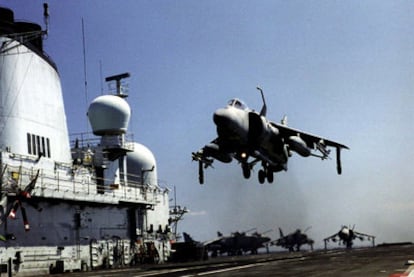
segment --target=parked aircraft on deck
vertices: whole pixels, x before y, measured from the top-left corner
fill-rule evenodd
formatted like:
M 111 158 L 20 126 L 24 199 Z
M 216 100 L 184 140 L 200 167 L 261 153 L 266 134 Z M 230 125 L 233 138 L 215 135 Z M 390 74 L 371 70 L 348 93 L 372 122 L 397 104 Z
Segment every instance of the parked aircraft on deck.
M 351 228 L 346 226 L 342 226 L 339 232 L 332 235 L 324 239 L 325 246 L 325 250 L 327 248 L 327 244 L 329 241 L 341 243 L 347 247 L 348 249 L 352 248 L 353 242 L 353 240 L 357 239 L 357 238 L 362 241 L 365 239 L 369 240 L 367 241 L 372 241 L 372 245 L 375 246 L 375 236 L 370 235 L 354 231 L 355 226 L 353 226 L 352 230 Z
M 212 257 L 226 253 L 230 256 L 237 255 L 242 255 L 250 251 L 251 254 L 258 254 L 258 248 L 267 247 L 271 239 L 263 235 L 269 231 L 261 233 L 255 232 L 251 234 L 246 234 L 251 230 L 244 232 L 235 232 L 228 236 L 223 236 L 223 233 L 217 232 L 218 237 L 210 241 L 204 243 L 204 245 L 211 254 Z
M 279 228 L 280 238 L 276 240 L 271 242 L 271 245 L 274 245 L 282 247 L 287 249 L 292 252 L 295 251 L 300 251 L 300 247 L 305 244 L 308 244 L 310 247 L 312 251 L 313 249 L 314 240 L 310 239 L 305 233 L 307 231 L 303 232 L 299 229 L 298 229 L 294 232 L 287 235 L 284 235 L 282 230 L 283 229 Z

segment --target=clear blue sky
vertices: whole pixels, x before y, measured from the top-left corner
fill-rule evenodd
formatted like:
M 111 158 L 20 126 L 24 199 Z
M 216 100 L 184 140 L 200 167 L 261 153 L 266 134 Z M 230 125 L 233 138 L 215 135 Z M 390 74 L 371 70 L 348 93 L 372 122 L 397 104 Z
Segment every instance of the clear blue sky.
M 70 133 L 87 131 L 86 111 L 90 100 L 108 90 L 101 78 L 114 74 L 129 72 L 130 103 L 133 113 L 129 131 L 134 133 L 134 139 L 150 148 L 157 158 L 159 178 L 176 187 L 178 202 L 192 210 L 178 228 L 201 241 L 211 239 L 219 229 L 224 233 L 257 227 L 259 231 L 282 227 L 286 232 L 313 226 L 307 233 L 321 245 L 323 238 L 339 230 L 341 225 L 356 225 L 356 230 L 377 236 L 377 242 L 413 241 L 414 209 L 413 167 L 414 149 L 414 1 L 270 1 L 216 0 L 62 1 L 50 0 L 50 32 L 44 47 L 57 64 L 61 76 Z M 215 163 L 215 169 L 206 171 L 206 185 L 198 185 L 197 164 L 191 162 L 191 153 L 216 137 L 212 113 L 233 97 L 242 98 L 251 108 L 260 109 L 261 99 L 255 88 L 258 84 L 263 88 L 267 98 L 269 118 L 277 122 L 286 114 L 292 127 L 323 136 L 348 145 L 352 150 L 343 152 L 343 176 L 336 175 L 335 159 L 325 161 L 295 156 L 289 161 L 289 171 L 276 175 L 276 184 L 258 185 L 255 171 L 250 181 L 242 178 L 240 166 Z M 0 5 L 15 9 L 15 18 L 42 23 L 42 1 L 2 0 Z M 82 47 L 82 17 L 85 29 L 88 92 L 85 96 Z M 277 239 L 278 233 L 268 233 Z

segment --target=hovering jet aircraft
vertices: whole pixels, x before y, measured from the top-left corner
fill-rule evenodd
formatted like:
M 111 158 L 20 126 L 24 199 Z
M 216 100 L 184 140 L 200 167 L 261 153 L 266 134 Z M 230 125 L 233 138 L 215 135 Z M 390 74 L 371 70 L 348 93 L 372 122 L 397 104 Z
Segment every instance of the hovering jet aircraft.
M 362 242 L 366 237 L 369 241 L 371 240 L 374 247 L 375 245 L 375 236 L 370 235 L 354 231 L 354 225 L 352 229 L 346 226 L 342 226 L 342 227 L 339 232 L 331 236 L 324 239 L 325 247 L 326 250 L 327 248 L 327 243 L 330 241 L 336 242 L 337 241 L 341 244 L 345 245 L 348 249 L 352 248 L 353 242 L 353 240 L 359 238 Z
M 271 242 L 271 245 L 274 245 L 282 247 L 287 249 L 291 252 L 295 251 L 300 251 L 300 247 L 304 244 L 308 244 L 311 248 L 312 251 L 313 249 L 314 240 L 310 239 L 306 234 L 299 229 L 296 230 L 296 231 L 285 236 L 281 228 L 279 228 L 280 238 L 276 240 Z M 309 228 L 304 231 L 306 232 Z
M 222 233 L 218 232 L 218 238 L 204 243 L 204 244 L 208 251 L 212 253 L 211 256 L 214 257 L 226 253 L 230 256 L 238 255 L 242 255 L 245 253 L 250 251 L 251 254 L 257 254 L 259 248 L 266 247 L 268 242 L 272 239 L 263 235 L 268 232 L 261 233 L 255 232 L 253 234 L 249 235 L 244 232 L 237 232 L 233 233 L 229 236 L 223 236 Z
M 260 183 L 264 183 L 266 179 L 271 184 L 274 179 L 274 173 L 284 170 L 287 171 L 287 162 L 293 151 L 304 157 L 313 156 L 321 158 L 323 160 L 329 158 L 330 150 L 328 147 L 332 147 L 336 148 L 337 171 L 340 175 L 342 171 L 340 155 L 342 148 L 349 149 L 347 146 L 315 135 L 291 128 L 287 126 L 287 117 L 283 118 L 280 124 L 270 121 L 266 117 L 267 107 L 262 89 L 257 87 L 261 94 L 263 103 L 260 113 L 249 109 L 243 102 L 238 99 L 233 99 L 229 101 L 227 107 L 216 110 L 213 116 L 214 123 L 216 124 L 218 137 L 198 151 L 192 153 L 192 159 L 199 162 L 199 180 L 200 184 L 204 184 L 204 168 L 212 166 L 214 159 L 218 160 L 225 163 L 229 163 L 234 159 L 239 160 L 245 179 L 250 178 L 252 169 L 256 163 L 261 162 L 262 168 L 258 172 L 258 178 Z

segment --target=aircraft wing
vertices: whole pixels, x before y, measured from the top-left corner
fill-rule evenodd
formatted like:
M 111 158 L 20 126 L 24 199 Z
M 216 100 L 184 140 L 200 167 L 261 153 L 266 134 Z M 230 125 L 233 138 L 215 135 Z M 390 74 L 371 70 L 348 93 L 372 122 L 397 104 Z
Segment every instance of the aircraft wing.
M 278 129 L 281 137 L 283 137 L 286 142 L 291 141 L 292 138 L 304 142 L 308 148 L 313 149 L 319 152 L 319 154 L 315 154 L 311 153 L 310 155 L 324 159 L 329 158 L 330 150 L 326 147 L 332 147 L 336 148 L 337 170 L 340 175 L 342 171 L 340 157 L 340 153 L 341 149 L 350 149 L 345 145 L 325 138 L 320 136 L 309 133 L 296 129 L 288 127 L 285 125 L 271 122 L 272 126 Z
M 203 246 L 207 246 L 208 248 L 208 246 L 220 243 L 222 239 L 222 237 L 220 237 L 207 241 L 202 242 Z
M 354 231 L 354 233 L 359 240 L 363 241 L 364 239 L 368 239 L 367 240 L 372 242 L 372 245 L 374 248 L 375 244 L 375 236 Z
M 209 241 L 202 242 L 201 245 L 210 251 L 222 251 L 225 247 L 223 239 L 225 238 L 221 237 L 217 237 L 217 238 L 209 240 Z
M 217 139 L 216 139 L 212 141 L 207 145 L 202 148 L 196 152 L 192 152 L 192 157 L 193 161 L 198 161 L 202 163 L 206 167 L 212 166 L 213 161 L 212 156 L 208 153 L 207 148 L 208 148 L 212 145 L 218 145 L 217 141 L 219 140 Z
M 337 147 L 346 149 L 350 149 L 347 146 L 331 140 L 329 140 L 320 136 L 311 134 L 303 131 L 272 122 L 271 124 L 275 127 L 280 131 L 280 135 L 287 138 L 291 136 L 298 136 L 303 140 L 305 141 L 308 147 L 313 148 L 315 147 L 315 144 L 322 143 L 326 146 Z
M 337 239 L 338 234 L 336 233 L 324 239 L 325 242 L 329 241 L 330 240 L 331 240 L 335 242 Z
M 363 237 L 367 237 L 368 239 L 373 238 L 374 238 L 376 237 L 368 234 L 366 234 L 354 231 L 354 233 L 356 236 Z

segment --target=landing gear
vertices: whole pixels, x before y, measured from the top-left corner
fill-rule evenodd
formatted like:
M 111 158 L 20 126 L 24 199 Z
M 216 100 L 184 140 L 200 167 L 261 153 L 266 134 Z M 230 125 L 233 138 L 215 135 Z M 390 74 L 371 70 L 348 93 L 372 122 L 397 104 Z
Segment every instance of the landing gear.
M 268 170 L 267 173 L 267 179 L 269 183 L 273 183 L 274 179 L 274 176 L 273 171 Z
M 251 170 L 249 164 L 245 162 L 243 162 L 242 165 L 243 174 L 244 178 L 249 179 L 251 175 Z
M 265 182 L 266 174 L 264 170 L 262 169 L 260 169 L 258 173 L 258 179 L 260 184 L 263 184 Z
M 265 165 L 263 165 L 263 169 L 259 170 L 258 175 L 258 179 L 260 184 L 262 184 L 264 183 L 266 178 L 269 183 L 272 183 L 274 180 L 274 172 L 271 170 Z

